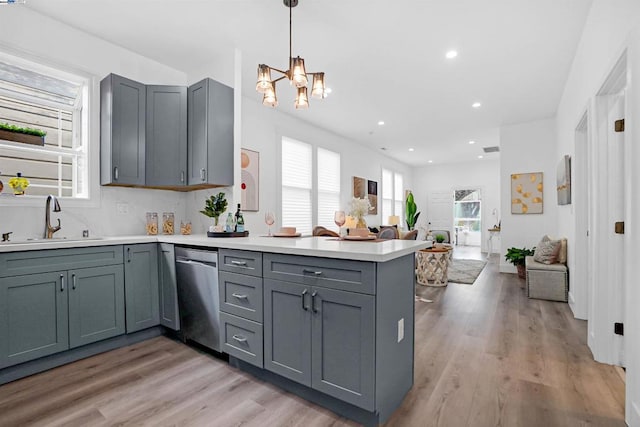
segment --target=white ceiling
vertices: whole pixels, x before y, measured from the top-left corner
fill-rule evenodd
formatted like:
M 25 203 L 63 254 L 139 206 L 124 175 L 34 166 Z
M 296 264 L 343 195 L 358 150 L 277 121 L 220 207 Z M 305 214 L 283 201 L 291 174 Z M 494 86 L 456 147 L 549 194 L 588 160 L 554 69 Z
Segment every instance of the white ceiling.
M 299 6 L 293 9 L 293 54 L 304 57 L 308 71 L 324 71 L 333 93 L 323 101 L 312 99 L 309 111 L 293 110 L 294 90 L 283 83 L 278 86 L 279 109 L 319 126 L 377 149 L 385 146 L 387 155 L 411 165 L 477 160 L 484 146 L 499 145 L 498 126 L 554 116 L 592 0 L 408 0 L 403 2 L 384 0 L 299 0 Z M 286 68 L 288 57 L 288 9 L 278 0 L 28 0 L 27 7 L 185 72 L 197 69 L 217 54 L 235 47 L 243 52 L 243 90 L 247 96 L 261 99 L 255 89 L 257 63 L 265 63 L 280 69 Z M 455 48 L 460 54 L 453 60 L 445 59 L 445 52 Z M 480 109 L 470 108 L 475 100 L 483 103 Z M 379 120 L 385 120 L 385 126 L 376 125 Z

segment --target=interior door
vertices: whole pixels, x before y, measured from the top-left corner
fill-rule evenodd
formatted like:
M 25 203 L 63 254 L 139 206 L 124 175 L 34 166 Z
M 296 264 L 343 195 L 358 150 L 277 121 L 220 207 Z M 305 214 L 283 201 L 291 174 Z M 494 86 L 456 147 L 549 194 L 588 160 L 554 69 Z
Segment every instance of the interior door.
M 429 229 L 449 230 L 453 240 L 454 235 L 452 227 L 453 223 L 453 209 L 454 195 L 452 190 L 447 190 L 443 191 L 433 191 L 428 194 L 427 222 L 431 224 Z

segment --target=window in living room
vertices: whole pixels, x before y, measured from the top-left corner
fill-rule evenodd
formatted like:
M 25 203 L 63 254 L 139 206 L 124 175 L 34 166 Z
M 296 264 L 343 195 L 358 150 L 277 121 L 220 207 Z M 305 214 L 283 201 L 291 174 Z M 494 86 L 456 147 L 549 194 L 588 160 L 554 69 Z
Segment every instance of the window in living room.
M 31 182 L 25 194 L 29 196 L 41 196 L 53 194 L 59 197 L 88 198 L 88 161 L 87 157 L 88 89 L 87 79 L 0 53 L 0 120 L 1 128 L 20 128 L 20 132 L 5 132 L 0 139 L 0 179 L 6 182 L 19 172 Z M 22 142 L 25 128 L 34 130 L 47 132 L 44 137 L 31 142 Z
M 381 222 L 386 225 L 390 216 L 395 215 L 399 217 L 399 223 L 401 226 L 405 225 L 404 218 L 404 212 L 403 175 L 386 169 L 382 169 L 382 217 Z
M 481 244 L 481 197 L 480 190 L 470 189 L 455 190 L 454 205 L 454 225 L 456 232 L 456 242 L 461 245 L 478 246 Z

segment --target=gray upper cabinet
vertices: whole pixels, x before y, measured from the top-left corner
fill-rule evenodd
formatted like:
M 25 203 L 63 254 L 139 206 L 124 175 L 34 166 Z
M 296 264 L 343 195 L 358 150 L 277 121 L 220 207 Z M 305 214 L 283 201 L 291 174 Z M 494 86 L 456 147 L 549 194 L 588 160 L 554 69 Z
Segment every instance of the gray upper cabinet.
M 233 134 L 234 108 L 233 89 L 208 78 L 192 85 L 188 89 L 188 185 L 202 187 L 234 185 L 234 173 Z
M 122 265 L 111 265 L 113 266 L 95 267 L 68 271 L 69 315 L 69 343 L 72 348 L 120 335 L 125 333 L 125 316 L 124 283 L 123 269 Z
M 186 186 L 187 175 L 187 88 L 183 86 L 154 86 L 148 85 L 146 89 L 146 187 Z
M 101 104 L 101 185 L 135 185 L 140 186 L 145 184 L 145 152 L 146 88 L 144 84 L 114 74 L 110 74 L 100 82 Z
M 17 364 L 62 351 L 69 348 L 68 332 L 68 308 L 66 272 L 62 271 L 2 278 L 0 281 L 0 368 Z
M 159 270 L 160 304 L 160 324 L 168 328 L 175 330 L 180 330 L 180 321 L 177 292 L 177 287 L 174 245 L 160 242 L 159 247 Z
M 159 313 L 158 257 L 156 242 L 147 244 L 125 245 L 124 249 L 125 261 L 124 265 L 126 310 L 126 332 L 130 333 L 155 326 L 160 324 Z

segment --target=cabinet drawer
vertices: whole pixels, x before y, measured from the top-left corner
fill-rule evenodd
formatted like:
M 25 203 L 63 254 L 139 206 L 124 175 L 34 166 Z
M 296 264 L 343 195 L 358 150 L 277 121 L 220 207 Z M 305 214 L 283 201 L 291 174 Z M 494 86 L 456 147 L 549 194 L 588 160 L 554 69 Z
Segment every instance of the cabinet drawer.
M 74 269 L 119 264 L 123 264 L 123 245 L 114 245 L 112 246 L 105 246 L 81 248 L 54 249 L 46 250 L 14 252 L 0 254 L 0 277 L 28 274 L 43 273 L 58 270 Z
M 368 294 L 375 294 L 375 263 L 368 262 L 288 255 L 265 253 L 263 265 L 265 278 L 280 280 L 314 286 L 321 286 L 335 289 Z
M 232 250 L 223 250 L 225 249 L 219 251 L 219 269 L 222 271 L 226 271 L 255 276 L 262 277 L 262 253 L 250 251 Z
M 262 279 L 257 277 L 225 272 L 219 272 L 220 310 L 238 316 L 251 320 L 262 323 L 263 317 L 263 294 Z
M 262 324 L 247 320 L 236 316 L 221 312 L 220 314 L 222 341 L 222 351 L 261 368 L 263 367 L 263 328 Z

